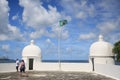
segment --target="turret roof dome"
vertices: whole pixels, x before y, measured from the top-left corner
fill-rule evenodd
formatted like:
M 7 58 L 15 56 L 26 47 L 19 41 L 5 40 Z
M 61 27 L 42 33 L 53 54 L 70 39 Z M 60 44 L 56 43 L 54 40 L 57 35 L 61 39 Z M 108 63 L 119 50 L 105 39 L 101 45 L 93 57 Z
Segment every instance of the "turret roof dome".
M 113 46 L 113 45 L 103 40 L 103 36 L 101 35 L 99 35 L 99 40 L 91 45 L 90 50 L 90 56 L 113 56 L 112 50 Z
M 24 48 L 22 52 L 22 56 L 25 57 L 25 56 L 36 57 L 40 57 L 41 55 L 41 50 L 36 44 L 35 46 L 34 40 L 31 40 L 31 41 L 30 45 L 29 45 L 25 47 Z

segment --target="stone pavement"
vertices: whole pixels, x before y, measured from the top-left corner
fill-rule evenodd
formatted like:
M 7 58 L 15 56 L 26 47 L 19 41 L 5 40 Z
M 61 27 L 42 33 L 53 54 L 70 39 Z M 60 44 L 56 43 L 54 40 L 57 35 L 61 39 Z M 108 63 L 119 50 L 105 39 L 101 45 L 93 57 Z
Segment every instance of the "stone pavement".
M 116 80 L 105 76 L 94 73 L 82 72 L 66 72 L 60 71 L 62 72 L 57 71 L 53 72 L 55 71 L 48 72 L 48 71 L 45 72 L 41 71 L 43 72 L 37 71 L 28 71 L 30 72 L 26 72 L 24 75 L 23 73 L 21 77 L 19 73 L 20 72 L 16 72 L 4 73 L 0 73 L 0 80 Z

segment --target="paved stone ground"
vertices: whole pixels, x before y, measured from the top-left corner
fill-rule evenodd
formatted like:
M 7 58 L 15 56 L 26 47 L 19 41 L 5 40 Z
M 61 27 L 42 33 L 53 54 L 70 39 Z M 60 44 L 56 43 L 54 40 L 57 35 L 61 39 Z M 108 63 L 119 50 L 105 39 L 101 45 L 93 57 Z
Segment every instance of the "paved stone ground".
M 116 79 L 112 79 L 108 77 L 105 77 L 105 76 L 93 73 L 81 72 L 61 72 L 63 71 L 59 72 L 55 71 L 56 72 L 42 72 L 34 71 L 30 71 L 28 72 L 27 72 L 21 76 L 20 76 L 19 72 L 4 73 L 0 73 L 0 80 L 114 80 Z

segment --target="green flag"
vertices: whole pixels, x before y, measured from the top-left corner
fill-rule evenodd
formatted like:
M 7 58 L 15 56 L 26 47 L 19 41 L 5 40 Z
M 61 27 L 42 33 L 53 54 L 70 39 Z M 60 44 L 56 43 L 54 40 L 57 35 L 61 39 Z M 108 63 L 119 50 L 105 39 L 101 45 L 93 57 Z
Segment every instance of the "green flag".
M 67 20 L 60 20 L 59 23 L 60 27 L 61 27 L 67 24 Z

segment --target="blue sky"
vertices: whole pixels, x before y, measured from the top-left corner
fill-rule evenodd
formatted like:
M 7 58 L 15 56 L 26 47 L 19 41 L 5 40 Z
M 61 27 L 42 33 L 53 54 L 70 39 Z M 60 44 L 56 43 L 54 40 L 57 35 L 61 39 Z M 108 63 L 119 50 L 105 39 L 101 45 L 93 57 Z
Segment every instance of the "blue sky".
M 12 59 L 21 58 L 21 54 L 24 47 L 30 44 L 30 42 L 32 39 L 34 40 L 36 45 L 37 45 L 41 48 L 42 52 L 42 59 L 58 59 L 58 41 L 60 37 L 60 49 L 61 59 L 68 60 L 84 60 L 88 59 L 89 55 L 89 51 L 90 45 L 94 42 L 98 40 L 98 36 L 101 34 L 103 35 L 105 40 L 113 44 L 117 41 L 120 40 L 120 7 L 119 9 L 120 4 L 120 0 L 0 0 L 0 57 L 6 56 Z M 62 31 L 60 32 L 59 21 L 66 19 L 68 22 L 68 24 L 62 27 Z M 59 32 L 62 36 L 58 36 Z

